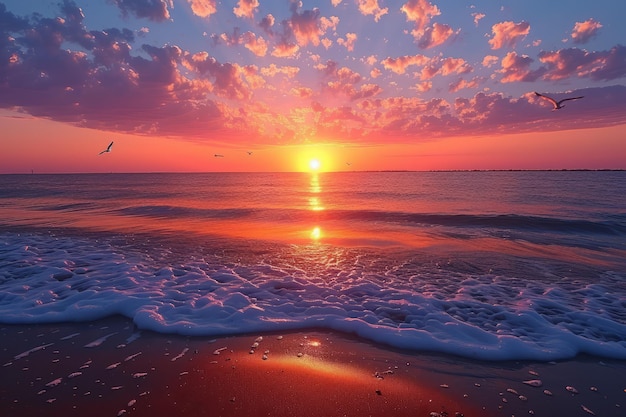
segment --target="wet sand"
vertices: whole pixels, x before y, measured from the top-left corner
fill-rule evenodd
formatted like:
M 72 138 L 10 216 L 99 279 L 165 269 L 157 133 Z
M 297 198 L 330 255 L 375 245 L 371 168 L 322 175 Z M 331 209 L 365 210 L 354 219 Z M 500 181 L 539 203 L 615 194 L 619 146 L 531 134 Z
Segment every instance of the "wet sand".
M 348 335 L 316 330 L 216 338 L 163 335 L 136 329 L 131 322 L 123 318 L 112 318 L 91 323 L 68 323 L 44 325 L 0 325 L 0 416 L 153 416 L 424 416 L 428 417 L 477 416 L 611 416 L 626 415 L 626 362 L 586 357 L 560 362 L 481 362 L 445 355 L 399 351 L 372 344 Z

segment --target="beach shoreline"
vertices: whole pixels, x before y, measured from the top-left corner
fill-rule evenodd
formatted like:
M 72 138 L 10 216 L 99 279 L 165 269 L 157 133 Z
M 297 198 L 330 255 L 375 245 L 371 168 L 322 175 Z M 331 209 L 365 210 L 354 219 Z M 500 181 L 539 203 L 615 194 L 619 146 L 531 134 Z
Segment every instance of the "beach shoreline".
M 120 316 L 94 322 L 24 325 L 1 325 L 0 365 L 5 376 L 0 383 L 0 416 L 47 415 L 136 416 L 331 416 L 434 416 L 617 415 L 626 409 L 626 394 L 623 378 L 626 362 L 587 357 L 557 362 L 506 361 L 488 362 L 432 353 L 406 352 L 373 344 L 353 336 L 325 330 L 307 330 L 214 338 L 167 335 L 137 329 L 131 321 Z

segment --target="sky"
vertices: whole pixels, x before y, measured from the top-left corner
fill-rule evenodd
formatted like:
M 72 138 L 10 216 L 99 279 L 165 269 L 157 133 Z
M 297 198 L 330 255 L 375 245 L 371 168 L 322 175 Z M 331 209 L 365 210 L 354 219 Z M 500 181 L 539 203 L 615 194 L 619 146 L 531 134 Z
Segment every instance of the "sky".
M 626 169 L 626 51 L 625 2 L 602 0 L 565 3 L 544 1 L 314 0 L 0 0 L 0 173 L 279 171 L 311 171 L 310 160 L 318 160 L 320 171 L 385 170 L 560 169 Z M 558 110 L 536 92 L 560 99 L 583 96 Z M 112 142 L 111 152 L 99 154 Z

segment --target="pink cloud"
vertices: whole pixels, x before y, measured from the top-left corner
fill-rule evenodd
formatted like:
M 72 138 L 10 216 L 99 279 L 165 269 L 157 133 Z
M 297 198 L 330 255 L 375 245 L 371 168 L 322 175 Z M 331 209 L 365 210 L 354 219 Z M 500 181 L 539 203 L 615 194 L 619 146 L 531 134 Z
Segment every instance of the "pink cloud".
M 113 4 L 117 5 L 124 15 L 132 14 L 139 18 L 147 18 L 154 21 L 163 21 L 169 19 L 170 17 L 169 9 L 173 8 L 173 0 L 111 0 Z
M 333 41 L 327 38 L 323 38 L 322 40 L 321 38 L 321 43 L 327 51 L 332 45 L 333 43 Z
M 310 88 L 302 87 L 298 87 L 296 88 L 292 88 L 290 91 L 291 94 L 297 97 L 302 98 L 309 98 L 313 96 L 313 90 Z
M 187 0 L 191 7 L 193 13 L 200 17 L 206 18 L 217 12 L 217 0 Z
M 489 68 L 496 64 L 499 60 L 498 56 L 488 55 L 484 57 L 482 62 L 482 66 L 485 67 Z
M 261 73 L 266 76 L 273 77 L 279 74 L 282 74 L 290 78 L 293 78 L 299 73 L 300 69 L 299 67 L 289 66 L 278 66 L 274 64 L 270 64 L 269 66 L 261 68 Z
M 574 43 L 579 44 L 583 44 L 587 42 L 594 37 L 595 37 L 599 29 L 603 27 L 601 24 L 593 19 L 589 19 L 583 22 L 576 22 L 571 35 L 571 36 Z
M 430 81 L 422 81 L 424 82 L 417 83 L 414 88 L 419 92 L 427 92 L 431 90 L 432 88 L 432 82 Z
M 245 47 L 257 56 L 265 56 L 267 52 L 268 48 L 267 43 L 264 38 L 260 36 L 258 38 L 253 32 L 247 32 L 242 35 L 242 40 Z
M 252 19 L 256 10 L 259 6 L 259 0 L 239 0 L 237 6 L 233 9 L 233 13 L 237 16 L 241 18 L 247 18 Z
M 485 80 L 484 77 L 480 77 L 476 76 L 470 80 L 466 80 L 462 78 L 460 78 L 456 81 L 450 84 L 449 85 L 449 92 L 456 92 L 463 89 L 476 88 L 483 84 Z
M 431 27 L 426 28 L 423 33 L 418 39 L 417 43 L 418 47 L 424 49 L 428 49 L 440 45 L 446 41 L 454 35 L 458 34 L 461 30 L 454 31 L 449 25 L 445 24 L 434 23 Z
M 474 18 L 474 23 L 477 27 L 478 25 L 480 20 L 487 16 L 486 15 L 482 13 L 475 12 L 470 15 Z
M 353 51 L 355 43 L 357 39 L 357 35 L 354 33 L 347 33 L 345 39 L 341 38 L 338 39 L 337 42 L 340 45 L 345 46 L 348 51 Z
M 492 49 L 499 49 L 503 47 L 514 47 L 518 40 L 528 35 L 530 31 L 530 24 L 526 22 L 515 23 L 511 21 L 505 21 L 493 25 L 492 28 L 493 37 L 488 41 Z
M 428 80 L 438 75 L 445 76 L 455 74 L 464 74 L 472 72 L 473 68 L 462 58 L 453 58 L 451 57 L 442 59 L 439 57 L 434 57 L 429 60 L 427 64 L 423 68 L 419 75 L 421 80 Z
M 530 82 L 535 81 L 541 77 L 545 73 L 545 69 L 541 68 L 536 70 L 531 70 L 530 67 L 534 60 L 526 55 L 519 55 L 515 52 L 510 52 L 501 60 L 501 69 L 496 72 L 503 74 L 501 82 L 505 83 L 525 81 Z
M 388 69 L 398 74 L 402 74 L 406 72 L 407 67 L 414 65 L 420 66 L 424 65 L 429 62 L 429 58 L 423 55 L 419 54 L 417 55 L 407 56 L 403 56 L 396 58 L 387 58 L 381 61 L 382 64 L 385 69 Z
M 388 8 L 381 8 L 378 3 L 378 0 L 356 0 L 358 7 L 359 11 L 364 15 L 373 15 L 377 23 L 381 17 L 388 13 Z
M 292 43 L 285 42 L 287 43 L 282 43 L 276 44 L 271 54 L 272 56 L 279 57 L 294 57 L 299 50 L 299 45 Z
M 550 80 L 558 80 L 570 77 L 575 77 L 590 78 L 596 80 L 611 80 L 620 78 L 626 76 L 626 47 L 619 45 L 607 51 L 600 51 L 590 52 L 576 48 L 569 48 L 550 52 L 544 51 L 539 54 L 539 60 L 547 66 L 548 70 L 544 78 Z
M 320 44 L 320 38 L 324 33 L 320 25 L 320 9 L 306 10 L 300 13 L 297 10 L 297 5 L 292 7 L 292 16 L 289 21 L 289 25 L 295 37 L 296 41 L 299 46 L 306 46 L 309 42 L 316 46 Z
M 441 14 L 441 13 L 437 6 L 432 4 L 427 0 L 409 0 L 401 7 L 401 11 L 406 14 L 407 21 L 415 22 L 415 31 L 418 36 L 421 36 L 433 17 Z
M 259 25 L 267 34 L 271 35 L 273 34 L 273 30 L 272 29 L 275 23 L 275 19 L 273 15 L 269 14 L 260 20 Z
M 562 112 L 551 112 L 536 100 L 531 90 L 519 97 L 481 93 L 451 101 L 440 98 L 424 99 L 417 92 L 433 91 L 432 76 L 446 76 L 450 92 L 479 87 L 483 79 L 470 75 L 473 70 L 469 63 L 459 58 L 417 55 L 384 59 L 378 67 L 394 73 L 385 74 L 393 81 L 396 74 L 404 74 L 415 65 L 418 78 L 406 97 L 395 96 L 393 83 L 387 90 L 373 81 L 379 61 L 374 55 L 361 59 L 358 67 L 369 72 L 365 77 L 351 68 L 333 61 L 316 65 L 318 77 L 308 78 L 299 73 L 299 66 L 245 65 L 220 60 L 206 51 L 188 51 L 177 45 L 154 46 L 147 44 L 136 46 L 135 32 L 127 29 L 88 30 L 78 7 L 68 1 L 63 4 L 63 16 L 49 19 L 39 16 L 24 19 L 0 11 L 0 30 L 6 53 L 0 63 L 0 108 L 79 126 L 115 132 L 178 137 L 201 141 L 211 132 L 213 137 L 253 137 L 265 142 L 286 141 L 305 131 L 310 135 L 326 132 L 347 141 L 363 142 L 388 137 L 407 142 L 443 136 L 506 133 L 530 131 L 538 125 L 547 130 L 599 127 L 623 124 L 626 119 L 626 87 L 622 85 L 547 93 L 555 96 L 573 94 L 586 97 Z M 539 53 L 538 60 L 511 52 L 502 59 L 499 73 L 504 82 L 566 79 L 576 77 L 602 81 L 622 79 L 626 74 L 626 47 L 619 45 L 609 50 L 591 52 L 574 48 Z M 295 56 L 299 47 L 283 21 L 283 33 L 270 36 L 275 53 L 281 47 L 285 56 Z M 250 45 L 261 37 L 234 31 L 219 41 L 236 45 Z M 312 54 L 302 60 L 302 72 L 306 66 L 320 59 Z M 307 107 L 293 107 L 296 97 L 306 101 Z M 495 64 L 499 59 L 486 57 L 482 63 Z M 281 96 L 264 94 L 272 89 L 280 90 Z M 302 80 L 314 80 L 315 86 L 301 85 Z M 319 101 L 309 105 L 312 96 Z

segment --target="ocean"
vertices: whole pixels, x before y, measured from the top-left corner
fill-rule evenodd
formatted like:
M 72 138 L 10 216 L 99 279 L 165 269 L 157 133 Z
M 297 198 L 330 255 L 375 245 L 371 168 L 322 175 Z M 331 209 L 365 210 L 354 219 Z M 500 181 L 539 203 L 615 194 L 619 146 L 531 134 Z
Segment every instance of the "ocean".
M 496 172 L 397 172 L 0 175 L 0 324 L 90 322 L 119 314 L 131 319 L 139 329 L 193 336 L 217 336 L 308 329 L 331 329 L 395 348 L 451 354 L 486 360 L 561 360 L 583 354 L 626 360 L 626 171 L 500 171 Z

